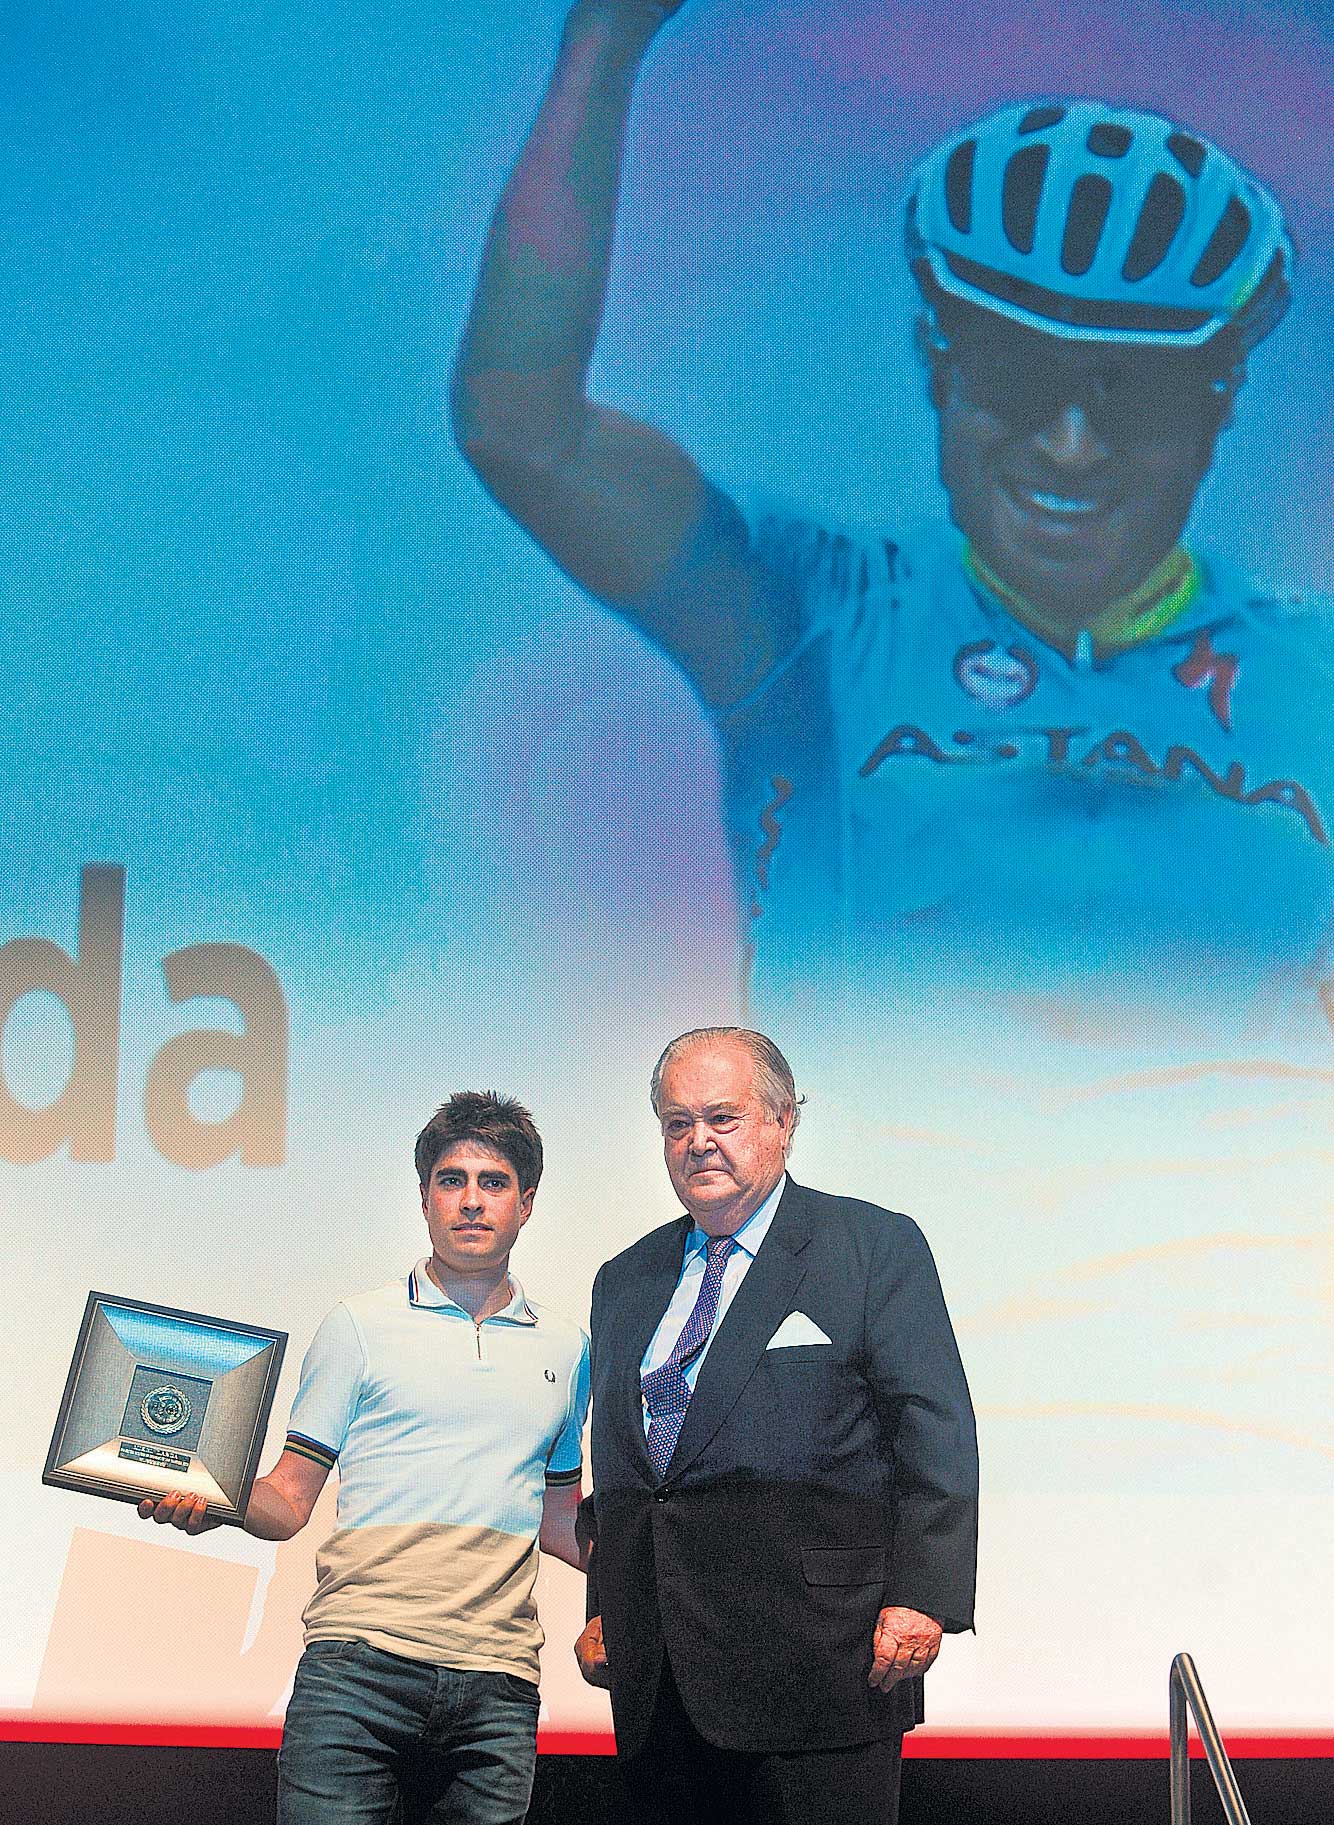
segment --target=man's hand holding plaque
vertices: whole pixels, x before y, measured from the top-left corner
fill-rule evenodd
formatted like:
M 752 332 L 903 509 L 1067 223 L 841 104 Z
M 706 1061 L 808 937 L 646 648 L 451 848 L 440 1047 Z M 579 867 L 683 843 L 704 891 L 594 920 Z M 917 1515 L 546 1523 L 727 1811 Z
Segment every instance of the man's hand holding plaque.
M 149 1495 L 138 1503 L 138 1514 L 142 1519 L 151 1519 L 160 1525 L 170 1525 L 191 1535 L 202 1533 L 222 1525 L 222 1517 L 209 1514 L 206 1498 L 186 1491 L 174 1491 L 157 1498 Z

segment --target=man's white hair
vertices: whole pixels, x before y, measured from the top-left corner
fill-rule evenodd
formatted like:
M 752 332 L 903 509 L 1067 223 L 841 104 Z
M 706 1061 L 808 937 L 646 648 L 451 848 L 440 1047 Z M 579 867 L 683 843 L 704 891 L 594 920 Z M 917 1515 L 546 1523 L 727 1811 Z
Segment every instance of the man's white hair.
M 654 1114 L 660 1119 L 662 1114 L 661 1089 L 663 1075 L 673 1060 L 695 1047 L 725 1040 L 737 1042 L 750 1056 L 754 1066 L 754 1086 L 759 1099 L 772 1119 L 777 1120 L 790 1110 L 792 1117 L 791 1132 L 796 1131 L 804 1098 L 798 1096 L 791 1067 L 775 1043 L 760 1032 L 738 1026 L 695 1028 L 669 1042 L 655 1065 L 650 1082 L 650 1097 Z

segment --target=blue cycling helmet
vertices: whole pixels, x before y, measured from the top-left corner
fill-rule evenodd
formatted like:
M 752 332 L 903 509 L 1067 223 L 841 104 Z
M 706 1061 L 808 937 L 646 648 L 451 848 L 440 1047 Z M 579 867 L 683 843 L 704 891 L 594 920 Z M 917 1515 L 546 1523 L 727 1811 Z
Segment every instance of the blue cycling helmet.
M 1229 329 L 1243 356 L 1275 326 L 1287 307 L 1293 247 L 1275 198 L 1226 154 L 1190 130 L 1154 113 L 1077 100 L 1021 103 L 1002 108 L 943 142 L 919 165 L 911 181 L 906 212 L 906 244 L 912 268 L 928 299 L 954 298 L 1061 338 L 1197 348 Z

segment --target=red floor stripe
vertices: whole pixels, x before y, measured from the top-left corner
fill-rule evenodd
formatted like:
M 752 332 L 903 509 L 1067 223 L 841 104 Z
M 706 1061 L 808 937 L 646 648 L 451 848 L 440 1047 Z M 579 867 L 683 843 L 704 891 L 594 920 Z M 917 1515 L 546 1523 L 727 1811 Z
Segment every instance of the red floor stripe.
M 910 1733 L 904 1751 L 911 1758 L 970 1759 L 1162 1759 L 1168 1755 L 1167 1732 L 984 1732 L 928 1728 Z M 43 1719 L 20 1715 L 0 1718 L 0 1741 L 275 1750 L 280 1740 L 280 1726 L 115 1723 Z M 1256 1732 L 1225 1734 L 1225 1744 L 1231 1758 L 1334 1758 L 1334 1733 Z M 553 1729 L 540 1732 L 538 1749 L 547 1754 L 612 1754 L 615 1748 L 609 1733 Z M 1202 1755 L 1201 1745 L 1192 1737 L 1191 1755 Z

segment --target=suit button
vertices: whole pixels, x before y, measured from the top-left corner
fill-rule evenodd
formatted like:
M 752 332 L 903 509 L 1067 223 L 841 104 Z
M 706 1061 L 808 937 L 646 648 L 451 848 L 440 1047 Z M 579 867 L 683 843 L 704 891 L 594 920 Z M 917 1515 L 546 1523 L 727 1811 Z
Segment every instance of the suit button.
M 654 1501 L 661 1503 L 665 1503 L 669 1498 L 669 1492 L 665 1489 L 658 1489 L 654 1494 Z

